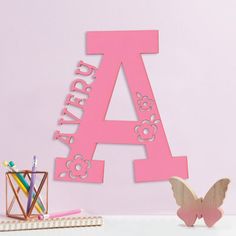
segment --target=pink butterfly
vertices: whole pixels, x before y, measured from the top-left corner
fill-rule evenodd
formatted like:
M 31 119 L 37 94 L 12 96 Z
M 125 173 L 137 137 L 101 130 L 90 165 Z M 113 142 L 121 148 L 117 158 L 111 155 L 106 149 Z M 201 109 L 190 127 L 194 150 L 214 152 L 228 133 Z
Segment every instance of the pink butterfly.
M 223 211 L 219 208 L 223 203 L 225 197 L 225 193 L 227 190 L 230 180 L 226 178 L 218 180 L 210 189 L 207 193 L 204 198 L 198 198 L 196 194 L 195 194 L 184 180 L 178 177 L 173 177 L 168 181 L 171 183 L 174 195 L 176 202 L 180 207 L 177 212 L 178 217 L 183 220 L 187 226 L 193 226 L 197 218 L 203 218 L 206 225 L 209 227 L 213 226 L 223 215 Z

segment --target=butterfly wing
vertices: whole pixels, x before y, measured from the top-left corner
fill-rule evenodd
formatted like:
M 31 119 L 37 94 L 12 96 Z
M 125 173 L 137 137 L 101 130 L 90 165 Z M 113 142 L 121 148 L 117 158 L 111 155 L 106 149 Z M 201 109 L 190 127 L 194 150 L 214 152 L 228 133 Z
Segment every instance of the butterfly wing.
M 197 199 L 198 199 L 196 195 L 184 180 L 178 177 L 173 177 L 169 179 L 170 184 L 171 182 L 173 192 L 176 202 L 180 207 L 177 212 L 177 215 L 184 221 L 187 226 L 191 226 L 195 223 L 197 216 Z
M 189 227 L 193 226 L 197 218 L 197 215 L 195 210 L 194 209 L 190 210 L 192 209 L 183 209 L 182 207 L 178 209 L 177 214 L 179 218 L 183 220 L 185 224 Z
M 212 227 L 222 216 L 223 214 L 222 210 L 217 208 L 203 208 L 202 213 L 203 211 L 203 218 L 205 223 L 208 227 Z
M 205 196 L 203 200 L 202 210 L 202 214 L 205 222 L 208 227 L 210 227 L 212 226 L 222 217 L 223 213 L 221 209 L 217 209 L 223 204 L 223 199 L 224 201 L 226 190 L 227 192 L 228 185 L 230 182 L 230 180 L 226 178 L 225 178 L 217 181 L 210 189 Z

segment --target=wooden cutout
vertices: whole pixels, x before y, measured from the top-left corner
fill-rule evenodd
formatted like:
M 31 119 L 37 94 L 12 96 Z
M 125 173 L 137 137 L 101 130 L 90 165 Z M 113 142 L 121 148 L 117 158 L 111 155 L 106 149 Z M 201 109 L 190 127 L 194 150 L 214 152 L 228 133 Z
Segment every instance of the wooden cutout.
M 75 92 L 77 97 L 79 92 L 88 96 L 85 103 L 81 105 L 81 98 L 77 98 L 72 104 L 70 103 L 71 95 L 67 97 L 66 104 L 74 106 L 82 109 L 83 115 L 81 119 L 74 115 L 70 111 L 70 107 L 63 109 L 63 115 L 66 115 L 71 120 L 59 119 L 59 125 L 78 125 L 78 128 L 74 134 L 62 134 L 56 130 L 54 137 L 68 146 L 70 150 L 67 157 L 57 157 L 55 167 L 55 180 L 102 183 L 103 182 L 104 170 L 104 160 L 93 160 L 93 156 L 98 143 L 103 144 L 126 144 L 143 145 L 147 154 L 141 159 L 134 160 L 134 177 L 136 182 L 145 182 L 167 180 L 174 175 L 184 178 L 188 177 L 187 159 L 185 155 L 173 159 L 161 119 L 142 58 L 141 54 L 151 54 L 158 53 L 158 31 L 154 30 L 147 30 L 145 31 L 110 31 L 88 32 L 86 40 L 87 46 L 87 53 L 92 55 L 103 54 L 99 69 L 80 61 L 76 74 L 80 76 L 72 83 L 70 92 Z M 123 68 L 138 119 L 138 121 L 104 120 L 121 66 Z M 93 76 L 94 80 L 91 84 L 87 84 L 83 79 L 87 76 Z M 74 168 L 80 160 L 82 166 L 80 170 Z M 81 65 L 86 68 L 86 72 L 80 70 Z M 83 157 L 79 160 L 75 160 L 78 155 Z
M 209 227 L 213 226 L 222 216 L 224 212 L 219 208 L 223 203 L 228 186 L 230 182 L 229 178 L 224 178 L 219 180 L 211 187 L 207 193 L 204 198 L 198 198 L 197 196 L 188 184 L 182 179 L 178 177 L 173 177 L 169 179 L 170 184 L 171 182 L 173 192 L 176 202 L 180 207 L 177 212 L 178 217 L 184 221 L 187 226 L 193 226 L 197 218 L 203 218 L 205 223 Z

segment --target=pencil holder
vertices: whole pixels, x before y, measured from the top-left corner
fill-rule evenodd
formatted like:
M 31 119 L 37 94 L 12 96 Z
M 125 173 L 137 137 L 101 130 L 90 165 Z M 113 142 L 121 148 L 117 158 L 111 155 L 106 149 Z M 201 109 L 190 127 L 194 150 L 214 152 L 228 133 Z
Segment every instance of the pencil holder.
M 37 218 L 39 214 L 48 214 L 48 172 L 40 171 L 34 172 L 27 170 L 15 172 L 6 172 L 6 215 L 9 217 L 18 219 L 23 220 L 27 220 Z M 33 186 L 31 182 L 32 178 L 34 180 Z M 30 189 L 31 184 L 32 185 L 31 192 Z

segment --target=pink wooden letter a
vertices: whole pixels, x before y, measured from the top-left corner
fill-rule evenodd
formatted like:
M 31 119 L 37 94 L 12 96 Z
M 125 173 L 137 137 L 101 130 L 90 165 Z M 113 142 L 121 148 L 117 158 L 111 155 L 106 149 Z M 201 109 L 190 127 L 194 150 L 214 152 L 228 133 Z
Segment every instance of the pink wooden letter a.
M 70 146 L 70 151 L 67 158 L 61 157 L 56 159 L 56 164 L 55 179 L 59 180 L 83 182 L 94 182 L 99 183 L 103 182 L 104 168 L 104 161 L 98 160 L 93 160 L 93 156 L 97 143 L 130 144 L 136 144 L 144 145 L 147 155 L 140 160 L 134 160 L 134 174 L 136 182 L 141 182 L 167 180 L 172 176 L 188 177 L 187 159 L 183 156 L 174 158 L 171 153 L 150 84 L 145 69 L 141 54 L 148 53 L 158 53 L 158 31 L 113 31 L 109 32 L 87 32 L 87 54 L 102 54 L 103 56 L 90 92 L 89 97 L 84 105 L 84 112 L 77 131 L 73 136 L 73 142 L 68 141 L 71 137 L 66 137 L 67 142 Z M 118 75 L 121 66 L 123 66 L 129 88 L 138 118 L 138 121 L 116 121 L 104 120 Z

